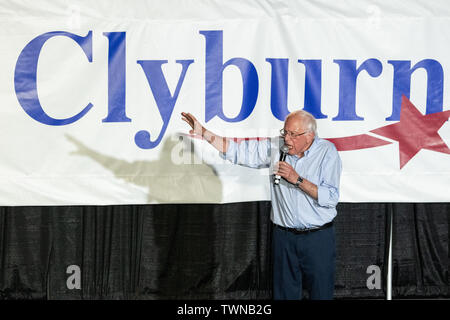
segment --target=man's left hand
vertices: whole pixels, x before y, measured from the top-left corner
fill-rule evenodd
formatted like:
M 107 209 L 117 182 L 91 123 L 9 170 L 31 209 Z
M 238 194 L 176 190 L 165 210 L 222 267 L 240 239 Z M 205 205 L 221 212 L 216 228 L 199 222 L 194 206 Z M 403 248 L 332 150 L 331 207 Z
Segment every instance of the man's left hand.
M 276 164 L 275 168 L 276 170 L 275 174 L 280 176 L 282 177 L 289 182 L 293 184 L 297 182 L 299 175 L 291 165 L 286 162 L 282 161 L 281 161 Z

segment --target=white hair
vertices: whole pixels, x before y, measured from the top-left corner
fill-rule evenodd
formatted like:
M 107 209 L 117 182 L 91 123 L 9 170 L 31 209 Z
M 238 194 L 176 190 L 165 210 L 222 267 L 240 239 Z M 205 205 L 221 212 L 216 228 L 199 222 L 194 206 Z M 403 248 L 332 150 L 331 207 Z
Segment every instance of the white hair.
M 307 130 L 313 132 L 316 137 L 317 133 L 317 124 L 315 119 L 313 115 L 310 113 L 304 110 L 298 110 L 291 113 L 285 118 L 285 123 L 290 117 L 295 117 L 301 120 Z

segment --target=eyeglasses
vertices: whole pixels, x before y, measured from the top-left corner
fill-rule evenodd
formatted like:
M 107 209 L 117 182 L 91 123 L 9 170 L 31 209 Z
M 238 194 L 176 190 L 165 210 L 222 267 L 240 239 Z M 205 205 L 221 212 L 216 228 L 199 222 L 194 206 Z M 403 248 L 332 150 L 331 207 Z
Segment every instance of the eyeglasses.
M 286 129 L 282 129 L 281 128 L 280 133 L 282 137 L 286 137 L 288 135 L 293 139 L 294 139 L 300 136 L 309 132 L 309 130 L 306 131 L 302 133 L 297 133 L 290 131 L 284 130 Z

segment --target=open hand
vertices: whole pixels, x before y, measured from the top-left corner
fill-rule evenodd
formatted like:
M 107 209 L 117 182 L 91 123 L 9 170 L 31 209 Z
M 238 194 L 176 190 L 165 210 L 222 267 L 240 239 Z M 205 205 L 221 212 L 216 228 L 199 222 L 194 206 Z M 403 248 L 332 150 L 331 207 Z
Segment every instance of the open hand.
M 189 124 L 189 125 L 192 129 L 188 132 L 191 134 L 194 134 L 202 136 L 205 130 L 203 126 L 200 123 L 192 114 L 183 112 L 181 113 L 182 117 L 182 120 Z

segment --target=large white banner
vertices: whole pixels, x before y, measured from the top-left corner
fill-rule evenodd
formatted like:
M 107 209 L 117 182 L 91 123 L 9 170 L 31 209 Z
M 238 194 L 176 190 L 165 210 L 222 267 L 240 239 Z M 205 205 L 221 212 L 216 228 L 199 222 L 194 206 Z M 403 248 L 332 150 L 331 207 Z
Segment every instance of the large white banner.
M 450 111 L 448 98 L 450 63 L 450 4 L 446 1 L 239 1 L 110 1 L 65 1 L 0 1 L 0 148 L 0 205 L 97 205 L 163 203 L 218 203 L 263 200 L 269 200 L 270 169 L 252 169 L 235 166 L 222 160 L 214 149 L 205 142 L 187 136 L 189 129 L 180 116 L 181 111 L 193 113 L 209 130 L 228 137 L 247 138 L 277 136 L 288 112 L 304 108 L 317 118 L 319 136 L 335 143 L 343 161 L 340 202 L 450 202 Z

